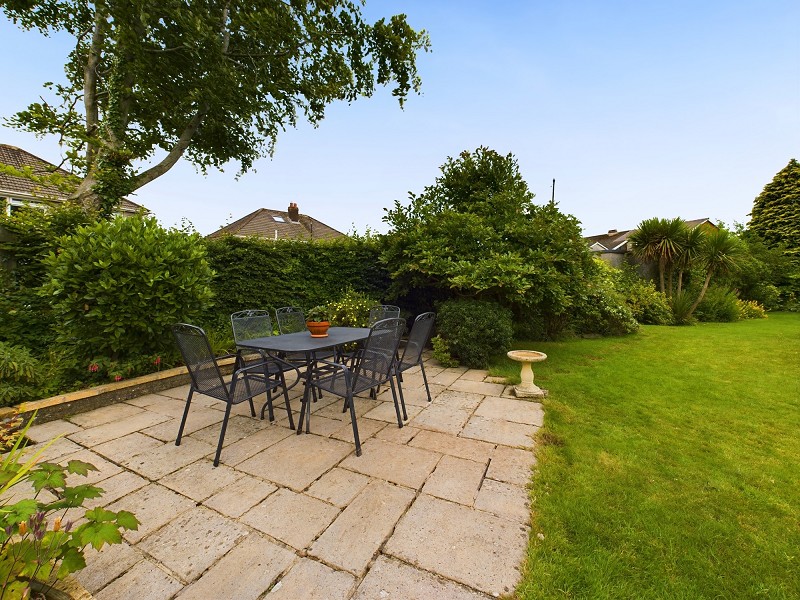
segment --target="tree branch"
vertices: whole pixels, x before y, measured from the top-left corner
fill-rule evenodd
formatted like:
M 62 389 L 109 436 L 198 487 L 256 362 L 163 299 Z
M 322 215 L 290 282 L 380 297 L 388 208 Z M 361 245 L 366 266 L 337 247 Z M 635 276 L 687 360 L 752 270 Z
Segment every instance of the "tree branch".
M 97 69 L 100 62 L 104 37 L 105 17 L 98 6 L 95 16 L 91 42 L 87 54 L 87 60 L 84 70 L 84 102 L 86 125 L 87 144 L 86 155 L 87 168 L 91 171 L 94 165 L 96 154 L 98 150 L 96 142 L 91 141 L 96 134 L 99 124 L 99 110 L 97 100 Z

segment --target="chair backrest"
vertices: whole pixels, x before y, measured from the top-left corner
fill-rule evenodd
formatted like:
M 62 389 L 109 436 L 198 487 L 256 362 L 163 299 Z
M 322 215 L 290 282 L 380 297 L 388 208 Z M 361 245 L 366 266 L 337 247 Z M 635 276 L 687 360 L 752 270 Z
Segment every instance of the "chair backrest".
M 400 315 L 400 309 L 398 306 L 390 305 L 378 305 L 370 308 L 368 326 L 371 327 L 381 320 L 392 318 L 398 318 Z
M 235 342 L 238 343 L 248 340 L 265 337 L 272 336 L 273 332 L 273 326 L 269 311 L 265 310 L 243 310 L 232 314 L 230 318 Z
M 435 319 L 435 313 L 431 312 L 426 312 L 417 316 L 415 320 L 409 335 L 408 341 L 404 349 L 400 364 L 402 369 L 410 368 L 412 366 L 418 364 L 425 346 L 428 342 L 431 335 L 433 326 Z
M 305 319 L 303 309 L 298 307 L 289 306 L 276 309 L 276 320 L 281 334 L 301 332 L 306 330 Z
M 172 332 L 191 377 L 195 389 L 202 393 L 211 395 L 219 398 L 220 392 L 227 395 L 227 389 L 205 332 L 199 327 L 183 323 L 172 326 Z
M 372 328 L 369 336 L 366 341 L 353 377 L 358 380 L 359 387 L 370 383 L 378 384 L 387 380 L 391 374 L 399 342 L 405 327 L 405 321 L 400 318 L 389 318 L 377 322 Z

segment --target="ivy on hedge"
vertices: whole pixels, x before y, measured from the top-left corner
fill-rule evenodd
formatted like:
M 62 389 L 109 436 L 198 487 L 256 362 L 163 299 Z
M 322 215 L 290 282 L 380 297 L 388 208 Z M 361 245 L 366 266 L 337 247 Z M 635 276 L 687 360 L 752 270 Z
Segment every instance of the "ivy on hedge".
M 291 305 L 307 308 L 337 299 L 348 288 L 382 299 L 390 284 L 388 272 L 379 263 L 378 241 L 372 237 L 360 238 L 343 237 L 332 240 L 310 242 L 287 240 L 265 240 L 253 237 L 243 238 L 227 237 L 206 240 L 208 261 L 215 272 L 212 285 L 215 295 L 213 311 L 217 318 L 226 318 L 231 312 L 251 308 L 274 308 Z

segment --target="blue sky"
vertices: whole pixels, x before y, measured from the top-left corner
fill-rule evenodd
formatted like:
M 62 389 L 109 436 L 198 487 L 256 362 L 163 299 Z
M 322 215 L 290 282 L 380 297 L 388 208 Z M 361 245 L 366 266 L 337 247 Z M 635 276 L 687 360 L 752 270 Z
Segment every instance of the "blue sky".
M 284 210 L 295 201 L 302 211 L 342 231 L 386 230 L 383 209 L 432 183 L 446 158 L 482 145 L 516 156 L 523 176 L 539 202 L 550 200 L 552 179 L 556 179 L 555 198 L 561 209 L 579 219 L 587 235 L 634 227 L 643 219 L 655 216 L 746 222 L 755 196 L 791 158 L 800 158 L 800 3 L 795 0 L 711 1 L 524 1 L 368 0 L 364 13 L 372 20 L 404 11 L 413 27 L 429 31 L 433 51 L 418 58 L 424 89 L 400 110 L 386 89 L 371 98 L 332 106 L 318 129 L 305 124 L 280 136 L 274 157 L 257 162 L 255 171 L 236 179 L 236 164 L 204 177 L 184 161 L 131 198 L 147 207 L 168 227 L 187 219 L 204 235 L 260 207 Z M 63 79 L 63 64 L 70 40 L 20 31 L 0 15 L 0 47 L 4 60 L 5 93 L 0 96 L 0 116 L 9 116 L 43 94 L 42 82 Z M 60 158 L 57 144 L 0 126 L 0 142 L 20 146 L 54 163 Z

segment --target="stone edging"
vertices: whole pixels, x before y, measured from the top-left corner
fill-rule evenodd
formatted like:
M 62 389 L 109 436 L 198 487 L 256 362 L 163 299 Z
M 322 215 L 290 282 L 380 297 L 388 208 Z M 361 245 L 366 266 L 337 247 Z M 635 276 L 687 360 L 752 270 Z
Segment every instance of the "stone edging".
M 186 367 L 178 367 L 126 380 L 106 384 L 34 401 L 24 402 L 14 407 L 0 408 L 0 419 L 19 415 L 26 417 L 37 410 L 37 424 L 61 418 L 141 396 L 190 383 L 190 379 Z M 227 358 L 217 361 L 225 374 L 232 371 L 235 358 Z

